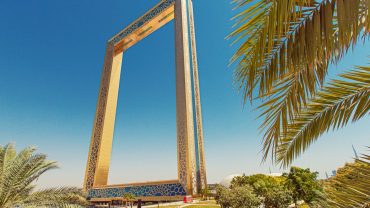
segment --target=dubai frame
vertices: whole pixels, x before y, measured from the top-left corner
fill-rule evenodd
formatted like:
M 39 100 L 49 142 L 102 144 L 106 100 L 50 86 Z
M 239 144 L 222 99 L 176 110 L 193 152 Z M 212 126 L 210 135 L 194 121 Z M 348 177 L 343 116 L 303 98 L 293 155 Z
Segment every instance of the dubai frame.
M 88 193 L 89 199 L 93 202 L 105 202 L 115 200 L 121 200 L 125 193 L 131 193 L 143 201 L 161 201 L 182 200 L 185 195 L 197 195 L 199 190 L 207 187 L 202 124 L 202 118 L 199 87 L 196 47 L 192 0 L 161 0 L 158 4 L 108 41 L 94 123 L 84 182 L 84 188 Z M 176 107 L 178 179 L 173 180 L 116 185 L 107 185 L 114 128 L 123 53 L 132 46 L 172 20 L 173 18 L 175 22 L 175 46 L 176 80 Z

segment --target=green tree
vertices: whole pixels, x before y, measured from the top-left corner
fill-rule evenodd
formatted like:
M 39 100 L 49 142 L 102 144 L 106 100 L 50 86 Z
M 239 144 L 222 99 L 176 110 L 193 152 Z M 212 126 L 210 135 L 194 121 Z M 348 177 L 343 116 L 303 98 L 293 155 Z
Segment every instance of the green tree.
M 258 174 L 247 176 L 244 174 L 241 176 L 237 176 L 232 179 L 231 184 L 231 188 L 236 187 L 248 185 L 250 185 L 253 187 L 256 182 L 262 181 L 266 181 L 270 179 L 270 176 L 269 176 L 262 174 Z
M 202 200 L 204 200 L 208 199 L 209 195 L 210 197 L 210 192 L 208 188 L 208 187 L 201 189 L 200 192 L 201 197 L 202 195 Z
M 262 201 L 253 191 L 253 188 L 249 186 L 243 186 L 241 187 L 237 187 L 230 190 L 231 203 L 230 208 L 257 208 L 261 205 Z
M 308 204 L 312 204 L 322 199 L 323 193 L 322 184 L 317 180 L 318 172 L 311 172 L 310 169 L 304 169 L 296 167 L 291 167 L 290 172 L 288 173 L 284 173 L 285 178 L 286 176 L 286 181 L 285 185 L 292 193 L 292 197 L 296 205 L 298 201 L 302 200 Z
M 252 187 L 248 185 L 237 187 L 232 188 L 232 189 L 224 187 L 220 185 L 219 184 L 216 188 L 216 194 L 215 198 L 217 203 L 223 208 L 256 208 L 260 206 L 262 201 L 257 195 L 253 193 L 253 189 Z
M 127 207 L 129 203 L 130 207 L 134 206 L 133 205 L 133 201 L 137 198 L 136 197 L 134 194 L 130 193 L 124 193 L 123 197 L 126 203 L 126 207 Z
M 216 191 L 215 198 L 216 202 L 222 207 L 220 208 L 227 208 L 231 206 L 231 194 L 229 189 L 221 185 L 217 185 L 216 187 Z
M 235 17 L 236 29 L 228 36 L 241 43 L 239 48 L 233 57 L 232 62 L 238 62 L 235 72 L 235 80 L 245 100 L 262 100 L 259 108 L 262 112 L 263 121 L 261 127 L 264 131 L 264 160 L 271 153 L 273 160 L 287 168 L 295 158 L 299 156 L 322 134 L 330 130 L 345 126 L 350 121 L 356 121 L 369 114 L 370 106 L 368 99 L 370 95 L 370 67 L 360 67 L 342 74 L 340 79 L 335 80 L 328 85 L 324 85 L 330 63 L 337 63 L 347 54 L 348 49 L 361 42 L 359 37 L 367 38 L 370 33 L 370 5 L 368 0 L 267 0 L 233 0 L 237 8 L 246 8 Z
M 265 208 L 287 208 L 292 202 L 292 195 L 291 197 L 292 192 L 281 186 L 276 186 L 276 187 L 269 189 L 264 193 L 264 204 Z
M 249 176 L 242 175 L 244 176 L 238 176 L 233 179 L 231 183 L 231 189 L 242 186 L 249 186 L 253 187 L 253 190 L 256 195 L 263 199 L 263 203 L 265 207 L 270 208 L 268 207 L 275 208 L 285 208 L 292 203 L 292 199 L 291 194 L 284 185 L 285 181 L 285 177 L 275 177 L 269 176 L 262 174 L 257 174 Z
M 14 145 L 10 144 L 4 146 L 0 146 L 0 207 L 4 208 L 23 207 L 51 207 L 55 208 L 60 207 L 80 207 L 88 205 L 84 195 L 80 189 L 71 187 L 50 188 L 38 191 L 35 191 L 35 186 L 34 184 L 42 174 L 50 170 L 57 168 L 56 162 L 50 161 L 47 160 L 47 156 L 44 154 L 35 153 L 36 148 L 32 147 L 28 147 L 17 153 Z

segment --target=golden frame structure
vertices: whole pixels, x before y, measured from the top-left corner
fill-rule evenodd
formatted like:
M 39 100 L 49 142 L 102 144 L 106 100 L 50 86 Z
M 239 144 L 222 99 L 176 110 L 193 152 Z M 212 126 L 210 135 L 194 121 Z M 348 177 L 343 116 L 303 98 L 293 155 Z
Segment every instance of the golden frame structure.
M 106 201 L 123 197 L 123 193 L 135 190 L 135 195 L 142 200 L 175 200 L 182 199 L 183 195 L 196 195 L 199 190 L 207 186 L 204 152 L 204 147 L 198 71 L 192 0 L 161 0 L 158 4 L 137 20 L 116 35 L 108 41 L 101 81 L 92 135 L 84 182 L 84 189 L 88 191 L 92 201 Z M 169 22 L 174 19 L 175 23 L 176 93 L 177 152 L 178 164 L 178 180 L 149 182 L 134 184 L 108 185 L 108 176 L 114 129 L 119 86 L 123 53 L 135 44 Z

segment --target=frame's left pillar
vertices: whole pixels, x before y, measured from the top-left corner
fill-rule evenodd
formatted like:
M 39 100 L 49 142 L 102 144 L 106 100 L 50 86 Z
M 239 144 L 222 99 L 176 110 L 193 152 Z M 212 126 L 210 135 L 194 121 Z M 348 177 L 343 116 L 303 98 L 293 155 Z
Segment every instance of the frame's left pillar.
M 87 190 L 97 186 L 107 185 L 110 160 L 116 113 L 121 70 L 122 58 L 123 52 L 115 53 L 113 44 L 108 43 L 106 53 L 102 75 L 94 123 L 94 124 L 86 169 L 84 184 L 84 189 Z

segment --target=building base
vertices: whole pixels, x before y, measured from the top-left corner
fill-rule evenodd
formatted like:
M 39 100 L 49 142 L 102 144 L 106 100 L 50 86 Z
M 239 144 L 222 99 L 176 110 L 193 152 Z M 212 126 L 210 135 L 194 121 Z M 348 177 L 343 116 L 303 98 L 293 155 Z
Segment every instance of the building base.
M 127 184 L 115 185 L 96 187 L 93 188 L 88 191 L 88 197 L 89 201 L 93 203 L 97 203 L 117 201 L 125 201 L 124 194 L 131 194 L 135 197 L 135 201 L 141 200 L 142 201 L 153 201 L 151 202 L 160 201 L 179 201 L 183 200 L 186 195 L 188 195 L 183 187 L 178 180 L 174 180 L 170 181 L 162 181 L 150 182 Z

